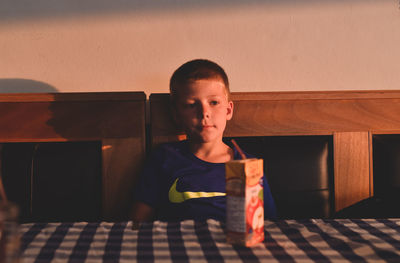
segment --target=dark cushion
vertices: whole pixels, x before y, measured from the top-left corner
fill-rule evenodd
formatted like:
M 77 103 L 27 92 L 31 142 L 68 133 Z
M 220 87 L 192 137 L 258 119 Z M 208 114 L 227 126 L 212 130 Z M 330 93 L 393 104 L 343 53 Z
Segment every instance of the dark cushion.
M 373 135 L 373 174 L 374 196 L 381 206 L 376 215 L 378 217 L 400 217 L 400 209 L 398 205 L 400 201 L 400 135 L 396 134 L 389 134 L 387 135 Z
M 30 201 L 31 195 L 31 175 L 32 157 L 35 147 L 35 143 L 3 143 L 0 156 L 1 168 L 1 173 L 7 198 L 16 204 L 19 209 L 19 217 L 22 222 L 31 217 Z
M 277 206 L 279 217 L 284 218 L 323 218 L 331 216 L 333 209 L 333 171 L 332 140 L 332 136 L 272 136 L 268 137 L 245 137 L 235 138 L 239 145 L 247 152 L 264 159 L 265 173 Z
M 51 143 L 7 143 L 3 145 L 2 158 L 2 173 L 6 192 L 10 200 L 16 203 L 20 209 L 20 222 L 45 221 L 96 221 L 100 219 L 101 213 L 101 142 L 53 142 Z

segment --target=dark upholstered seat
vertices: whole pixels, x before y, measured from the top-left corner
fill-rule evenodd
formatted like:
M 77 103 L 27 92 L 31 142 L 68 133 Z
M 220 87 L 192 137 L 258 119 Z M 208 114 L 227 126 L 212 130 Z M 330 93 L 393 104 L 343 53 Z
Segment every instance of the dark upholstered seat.
M 392 135 L 375 135 L 373 138 L 373 158 L 374 162 L 373 168 L 374 180 L 374 196 L 382 201 L 382 207 L 384 208 L 382 217 L 400 217 L 400 210 L 399 206 L 400 198 L 400 135 L 396 134 Z
M 269 137 L 240 137 L 235 139 L 243 150 L 256 156 L 264 159 L 264 168 L 277 206 L 278 212 L 280 218 L 324 218 L 332 216 L 334 195 L 333 180 L 332 136 L 271 136 Z M 225 139 L 229 141 L 230 137 Z

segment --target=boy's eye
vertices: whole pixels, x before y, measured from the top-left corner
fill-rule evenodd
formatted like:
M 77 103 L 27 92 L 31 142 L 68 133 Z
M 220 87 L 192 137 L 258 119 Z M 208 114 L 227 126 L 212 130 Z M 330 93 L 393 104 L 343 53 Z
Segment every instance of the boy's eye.
M 194 102 L 186 102 L 184 105 L 185 108 L 194 108 L 196 105 L 196 103 Z
M 211 103 L 209 104 L 214 106 L 219 104 L 219 101 L 214 100 L 210 102 Z

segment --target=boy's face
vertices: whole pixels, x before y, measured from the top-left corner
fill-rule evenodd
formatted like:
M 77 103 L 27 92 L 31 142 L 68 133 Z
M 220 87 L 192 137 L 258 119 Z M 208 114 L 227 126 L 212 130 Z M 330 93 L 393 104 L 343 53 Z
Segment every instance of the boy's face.
M 177 121 L 181 124 L 189 139 L 195 142 L 203 143 L 208 142 L 214 142 L 222 139 L 226 125 L 226 121 L 231 119 L 233 114 L 233 105 L 232 101 L 228 101 L 228 98 L 224 83 L 218 79 L 200 79 L 202 80 L 191 81 L 188 85 L 179 88 L 177 96 L 175 115 Z

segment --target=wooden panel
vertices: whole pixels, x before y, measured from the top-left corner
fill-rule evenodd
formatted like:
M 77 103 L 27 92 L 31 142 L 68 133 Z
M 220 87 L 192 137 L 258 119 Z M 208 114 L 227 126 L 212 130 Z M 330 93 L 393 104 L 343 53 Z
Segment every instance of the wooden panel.
M 370 187 L 370 165 L 369 161 L 370 155 L 370 136 L 368 132 L 339 132 L 334 134 L 334 166 L 335 188 L 335 210 L 338 211 L 357 202 L 369 197 L 371 196 Z
M 158 145 L 158 144 L 171 141 L 177 141 L 179 137 L 183 132 L 178 130 L 174 124 L 174 121 L 172 117 L 169 96 L 169 94 L 150 94 L 150 112 L 151 134 L 151 139 L 150 141 L 152 146 Z
M 374 168 L 373 149 L 373 133 L 371 132 L 369 132 L 369 140 L 368 138 L 369 144 L 369 149 L 368 147 L 369 153 L 369 186 L 370 196 L 374 196 L 374 171 L 373 173 Z M 400 131 L 399 132 L 400 134 Z
M 225 135 L 230 137 L 241 136 L 298 135 L 316 135 L 331 134 L 336 131 L 372 131 L 384 133 L 400 130 L 400 91 L 383 91 L 381 92 L 310 92 L 252 93 L 232 93 L 232 98 L 234 102 L 234 110 L 233 119 L 228 122 Z M 174 126 L 169 114 L 169 101 L 168 94 L 151 94 L 150 99 L 151 106 L 152 136 L 153 142 L 163 141 L 174 139 L 180 132 Z
M 232 100 L 238 101 L 243 100 L 249 101 L 250 100 L 318 100 L 322 99 L 327 100 L 336 99 L 372 99 L 370 98 L 389 99 L 400 98 L 400 90 L 350 90 L 348 91 L 300 91 L 278 92 L 233 92 L 231 95 Z
M 0 93 L 0 102 L 42 102 L 65 101 L 73 102 L 72 101 L 78 102 L 101 101 L 139 101 L 143 100 L 145 96 L 144 92 L 91 92 L 87 93 L 81 92 L 71 93 Z
M 145 143 L 143 139 L 139 138 L 128 138 L 124 139 L 104 139 L 102 144 L 103 168 L 103 220 L 111 221 L 120 220 L 127 220 L 133 199 L 133 189 L 138 177 L 138 173 L 144 161 Z
M 119 138 L 137 136 L 141 136 L 142 132 L 141 123 L 144 123 L 144 100 L 142 104 L 132 101 L 113 101 L 107 102 L 103 101 L 81 102 L 67 102 L 63 101 L 49 102 L 8 102 L 0 103 L 0 141 L 6 142 L 21 141 L 49 141 L 80 140 L 99 139 L 103 137 L 114 138 Z
M 309 100 L 247 101 L 242 100 L 235 103 L 235 110 L 233 118 L 227 125 L 226 136 L 247 136 L 311 134 L 328 134 L 334 131 L 345 131 L 388 130 L 400 129 L 400 99 L 382 99 L 342 100 L 325 99 L 327 100 Z
M 146 95 L 142 92 L 101 92 L 99 93 L 88 93 L 0 94 L 0 142 L 46 142 L 69 141 L 101 141 L 103 145 L 102 152 L 103 163 L 102 212 L 104 217 L 110 220 L 126 219 L 128 211 L 128 203 L 132 198 L 132 188 L 140 166 L 145 155 L 145 115 Z

